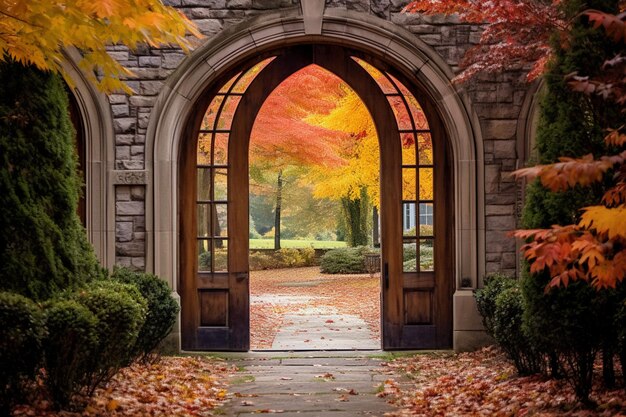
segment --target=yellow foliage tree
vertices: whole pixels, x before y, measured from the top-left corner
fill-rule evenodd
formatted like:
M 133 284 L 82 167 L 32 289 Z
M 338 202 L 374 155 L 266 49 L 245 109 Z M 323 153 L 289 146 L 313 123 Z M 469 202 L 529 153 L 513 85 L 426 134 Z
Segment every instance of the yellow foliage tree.
M 306 118 L 307 123 L 333 130 L 350 134 L 355 140 L 351 142 L 351 146 L 343 150 L 344 163 L 333 168 L 318 166 L 314 166 L 311 171 L 313 182 L 315 186 L 315 196 L 319 198 L 339 199 L 347 196 L 352 199 L 359 199 L 362 189 L 366 189 L 369 198 L 374 206 L 379 207 L 380 201 L 380 167 L 378 138 L 373 120 L 363 102 L 353 90 L 346 87 L 346 94 L 329 114 L 316 114 Z M 433 199 L 433 169 L 422 169 L 420 173 L 419 192 L 420 199 Z M 415 192 L 409 190 L 416 190 L 417 171 L 413 170 L 403 170 L 403 181 L 404 200 L 416 200 Z M 416 145 L 412 135 L 402 138 L 402 160 L 406 163 L 415 164 L 416 154 Z M 432 161 L 432 144 L 420 133 L 417 140 L 417 149 L 421 162 Z M 410 99 L 415 100 L 412 96 L 406 96 Z M 419 104 L 415 103 L 418 109 Z
M 311 171 L 311 176 L 315 185 L 315 196 L 319 198 L 339 199 L 346 197 L 353 199 L 360 199 L 361 189 L 366 189 L 372 203 L 377 206 L 379 205 L 379 152 L 378 139 L 373 121 L 366 107 L 356 93 L 345 86 L 346 92 L 334 109 L 329 114 L 317 114 L 309 116 L 304 120 L 309 124 L 322 127 L 331 130 L 347 133 L 354 138 L 340 153 L 345 162 L 333 168 L 318 166 L 314 166 Z
M 33 65 L 42 70 L 49 70 L 61 73 L 70 84 L 72 80 L 63 72 L 64 48 L 77 47 L 82 53 L 83 57 L 79 64 L 93 83 L 106 92 L 120 90 L 131 91 L 120 78 L 133 74 L 106 53 L 106 45 L 122 43 L 133 49 L 142 44 L 157 46 L 162 44 L 177 45 L 187 52 L 191 47 L 191 38 L 186 38 L 186 34 L 201 37 L 194 25 L 183 15 L 175 9 L 165 6 L 158 0 L 77 0 L 73 1 L 55 0 L 26 1 L 22 0 L 0 0 L 0 48 L 3 52 L 2 60 L 12 59 L 24 65 Z

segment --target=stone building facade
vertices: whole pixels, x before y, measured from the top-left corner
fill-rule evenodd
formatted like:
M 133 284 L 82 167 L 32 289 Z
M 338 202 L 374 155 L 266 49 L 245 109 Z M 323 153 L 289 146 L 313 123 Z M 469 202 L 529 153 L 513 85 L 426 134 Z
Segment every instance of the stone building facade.
M 528 151 L 535 108 L 535 85 L 529 85 L 518 72 L 480 76 L 463 85 L 451 84 L 465 51 L 480 41 L 480 26 L 458 23 L 455 19 L 402 13 L 406 0 L 214 0 L 166 0 L 167 4 L 178 8 L 194 21 L 205 37 L 189 56 L 175 48 L 153 48 L 146 46 L 133 51 L 123 46 L 109 46 L 109 54 L 137 75 L 127 83 L 136 93 L 132 95 L 116 94 L 104 96 L 90 87 L 76 67 L 77 53 L 69 53 L 67 67 L 77 81 L 74 92 L 84 121 L 87 150 L 87 230 L 104 266 L 121 265 L 157 273 L 168 281 L 176 295 L 179 278 L 178 258 L 177 191 L 179 133 L 185 117 L 193 110 L 197 97 L 223 69 L 237 61 L 239 54 L 248 56 L 258 49 L 290 43 L 318 42 L 366 48 L 413 73 L 430 89 L 451 137 L 455 187 L 454 246 L 455 262 L 453 306 L 454 349 L 469 349 L 485 341 L 471 291 L 479 287 L 485 274 L 498 271 L 515 274 L 518 262 L 516 242 L 505 234 L 516 227 L 522 190 L 509 174 L 524 163 Z

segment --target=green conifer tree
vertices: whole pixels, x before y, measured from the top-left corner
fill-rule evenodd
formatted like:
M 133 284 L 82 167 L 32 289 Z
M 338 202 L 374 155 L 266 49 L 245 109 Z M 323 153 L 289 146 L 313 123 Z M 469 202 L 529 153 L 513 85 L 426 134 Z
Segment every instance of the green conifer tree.
M 554 163 L 562 156 L 579 157 L 589 153 L 600 155 L 604 153 L 603 128 L 611 120 L 619 120 L 619 111 L 605 102 L 572 91 L 567 84 L 566 76 L 574 72 L 592 76 L 597 74 L 603 62 L 616 54 L 616 46 L 601 33 L 591 28 L 584 17 L 577 17 L 566 44 L 560 39 L 554 41 L 555 59 L 545 75 L 545 92 L 541 105 L 541 115 L 537 133 L 538 163 Z M 527 269 L 524 274 L 523 285 L 526 307 L 524 317 L 525 329 L 533 341 L 551 355 L 553 373 L 557 367 L 557 359 L 570 364 L 568 371 L 580 398 L 586 400 L 589 394 L 595 353 L 602 345 L 603 338 L 612 331 L 609 320 L 601 317 L 606 306 L 607 294 L 599 294 L 585 282 L 576 282 L 565 288 L 552 289 L 547 293 L 543 292 L 550 279 L 548 274 L 530 275 Z M 555 224 L 562 225 L 576 223 L 583 207 L 598 203 L 602 195 L 602 184 L 587 188 L 579 187 L 563 192 L 552 193 L 536 181 L 528 186 L 522 221 L 524 229 L 548 228 Z M 584 3 L 579 0 L 570 0 L 563 3 L 568 15 L 574 18 L 584 7 L 613 12 L 617 10 L 618 0 L 591 0 Z
M 46 299 L 60 290 L 74 287 L 102 273 L 76 212 L 80 190 L 80 179 L 77 172 L 77 162 L 74 145 L 74 134 L 68 112 L 68 100 L 63 84 L 58 75 L 45 72 L 13 62 L 0 63 L 0 289 L 22 294 L 35 300 Z

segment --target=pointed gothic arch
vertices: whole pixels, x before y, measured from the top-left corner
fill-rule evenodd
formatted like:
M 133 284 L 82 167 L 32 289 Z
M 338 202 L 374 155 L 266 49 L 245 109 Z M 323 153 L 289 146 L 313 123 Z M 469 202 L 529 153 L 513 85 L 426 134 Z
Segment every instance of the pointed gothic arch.
M 449 82 L 454 74 L 434 50 L 409 33 L 383 20 L 349 11 L 329 10 L 320 18 L 321 30 L 319 34 L 311 32 L 311 26 L 298 10 L 265 15 L 231 28 L 194 52 L 169 79 L 155 106 L 147 134 L 147 165 L 153 169 L 154 188 L 146 198 L 153 203 L 148 206 L 147 223 L 153 225 L 155 234 L 148 244 L 148 269 L 171 280 L 175 292 L 179 291 L 181 257 L 177 238 L 181 235 L 179 188 L 182 143 L 193 133 L 192 115 L 208 105 L 203 99 L 208 89 L 251 57 L 265 54 L 276 48 L 306 43 L 335 45 L 360 51 L 392 68 L 423 94 L 445 131 L 450 159 L 452 209 L 451 213 L 453 240 L 448 242 L 455 263 L 448 279 L 455 292 L 454 319 L 448 319 L 454 327 L 454 348 L 462 348 L 463 338 L 480 329 L 470 290 L 476 287 L 484 270 L 484 217 L 482 157 L 483 153 L 479 125 L 464 93 Z

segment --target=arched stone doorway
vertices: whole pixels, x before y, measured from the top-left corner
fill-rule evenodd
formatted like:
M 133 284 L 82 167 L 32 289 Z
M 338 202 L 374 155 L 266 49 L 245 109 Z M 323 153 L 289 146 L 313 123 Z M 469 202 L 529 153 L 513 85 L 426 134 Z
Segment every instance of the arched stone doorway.
M 413 348 L 450 348 L 452 343 L 452 265 L 448 242 L 454 241 L 448 223 L 452 217 L 447 208 L 452 206 L 447 199 L 450 179 L 445 132 L 431 104 L 416 104 L 412 109 L 408 104 L 413 94 L 384 65 L 361 53 L 342 47 L 315 44 L 298 46 L 268 52 L 269 58 L 259 55 L 235 70 L 241 74 L 223 86 L 219 82 L 200 101 L 210 102 L 208 114 L 201 110 L 192 122 L 194 135 L 183 143 L 179 188 L 181 232 L 179 247 L 181 259 L 180 280 L 183 349 L 214 349 L 249 350 L 248 177 L 248 150 L 251 131 L 258 112 L 269 95 L 283 80 L 304 67 L 314 64 L 330 71 L 345 81 L 359 96 L 371 114 L 378 133 L 380 152 L 381 211 L 382 317 L 382 347 L 386 349 Z M 421 206 L 434 208 L 435 232 L 418 227 L 408 231 L 403 225 L 404 215 L 418 217 L 415 208 Z M 434 265 L 408 265 L 403 262 L 404 252 L 416 251 L 417 260 L 427 247 L 434 248 Z M 267 63 L 247 86 L 242 80 L 251 66 L 262 60 Z M 434 161 L 418 151 L 418 137 L 430 142 L 434 153 Z M 405 100 L 406 120 L 393 113 L 392 100 Z M 434 172 L 434 191 L 422 191 L 419 182 Z M 363 67 L 362 58 L 380 68 L 377 80 Z M 231 106 L 232 119 L 223 117 L 225 102 Z M 209 144 L 197 142 L 198 133 L 210 136 Z
M 148 155 L 152 154 L 155 161 L 149 161 L 154 170 L 154 194 L 147 197 L 154 202 L 148 208 L 148 223 L 154 225 L 154 239 L 148 242 L 148 265 L 154 264 L 154 273 L 172 278 L 171 284 L 177 294 L 184 294 L 183 277 L 185 248 L 179 246 L 179 237 L 187 233 L 179 215 L 184 216 L 180 188 L 183 162 L 186 157 L 181 150 L 197 128 L 191 121 L 207 107 L 211 94 L 206 92 L 220 85 L 239 68 L 265 54 L 293 45 L 324 44 L 362 52 L 380 65 L 390 68 L 423 98 L 424 104 L 439 121 L 446 139 L 448 184 L 442 188 L 450 200 L 446 219 L 449 236 L 444 245 L 450 257 L 443 262 L 448 268 L 446 279 L 451 292 L 455 287 L 454 320 L 448 313 L 447 347 L 452 337 L 456 348 L 464 335 L 465 329 L 476 330 L 475 323 L 479 323 L 472 306 L 471 289 L 476 287 L 484 264 L 482 164 L 477 163 L 476 155 L 483 155 L 478 126 L 463 93 L 455 89 L 449 81 L 454 74 L 433 50 L 408 33 L 389 23 L 353 12 L 330 10 L 318 19 L 321 30 L 296 11 L 265 16 L 249 21 L 243 27 L 233 27 L 193 54 L 169 80 L 153 111 L 147 137 L 155 142 L 148 142 Z M 403 286 L 389 285 L 395 297 L 388 305 L 395 319 L 386 324 L 390 335 L 385 348 L 410 348 L 418 346 L 401 340 L 415 340 L 406 326 L 404 291 Z M 390 266 L 390 281 L 400 282 L 398 271 Z M 245 343 L 236 342 L 234 349 L 245 349 Z M 398 209 L 396 226 L 401 229 Z M 180 325 L 186 326 L 184 317 Z M 163 252 L 174 256 L 162 256 Z M 423 285 L 416 281 L 412 285 Z

